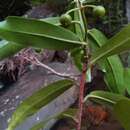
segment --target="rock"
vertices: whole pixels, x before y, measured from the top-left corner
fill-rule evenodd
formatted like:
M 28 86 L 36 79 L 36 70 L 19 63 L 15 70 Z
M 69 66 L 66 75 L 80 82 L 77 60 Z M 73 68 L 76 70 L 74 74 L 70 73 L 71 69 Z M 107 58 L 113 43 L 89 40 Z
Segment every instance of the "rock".
M 46 86 L 48 84 L 61 79 L 64 79 L 52 74 L 48 74 L 47 70 L 44 69 L 39 67 L 36 67 L 35 69 L 31 71 L 26 73 L 12 86 L 3 92 L 0 93 L 0 121 L 1 123 L 0 128 L 1 130 L 5 130 L 7 126 L 7 124 L 10 119 L 12 114 L 15 110 L 18 105 L 25 99 L 33 93 L 42 87 Z M 16 130 L 27 130 L 35 124 L 42 120 L 44 120 L 48 117 L 53 115 L 54 114 L 64 111 L 67 108 L 72 104 L 74 103 L 77 97 L 77 92 L 78 94 L 77 88 L 73 87 L 71 89 L 66 92 L 44 108 L 42 109 L 37 113 L 33 116 L 29 118 L 26 122 L 19 126 Z M 57 71 L 62 73 L 66 72 L 64 73 L 78 74 L 78 73 L 77 69 L 73 66 L 69 64 L 65 65 L 66 64 L 56 63 L 52 63 L 48 66 L 50 66 Z
M 61 0 L 63 1 L 59 0 L 54 0 L 56 1 L 52 0 L 49 0 L 43 4 L 36 6 L 35 6 L 26 13 L 26 15 L 27 17 L 40 19 L 48 17 L 53 17 L 59 15 L 63 13 L 68 3 L 68 0 Z

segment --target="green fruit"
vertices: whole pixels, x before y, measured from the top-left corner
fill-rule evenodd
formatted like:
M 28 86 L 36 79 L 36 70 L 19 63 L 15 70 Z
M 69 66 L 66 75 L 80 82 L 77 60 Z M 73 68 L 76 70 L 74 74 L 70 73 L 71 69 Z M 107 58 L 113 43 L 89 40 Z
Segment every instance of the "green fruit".
M 106 11 L 104 7 L 102 6 L 96 6 L 93 10 L 93 12 L 94 16 L 98 17 L 102 17 L 105 16 Z
M 65 14 L 61 16 L 60 19 L 60 23 L 65 27 L 66 27 L 70 25 L 72 21 L 72 17 L 70 16 L 71 15 Z

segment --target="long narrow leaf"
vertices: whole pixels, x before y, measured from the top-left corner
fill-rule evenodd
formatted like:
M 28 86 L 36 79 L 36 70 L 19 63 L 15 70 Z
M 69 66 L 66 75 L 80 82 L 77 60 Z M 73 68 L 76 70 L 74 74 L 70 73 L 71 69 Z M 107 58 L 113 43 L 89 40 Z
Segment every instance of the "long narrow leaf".
M 82 45 L 82 43 L 80 42 L 78 37 L 72 32 L 61 27 L 51 24 L 47 22 L 33 19 L 29 19 L 20 17 L 8 17 L 5 21 L 1 22 L 0 23 L 0 37 L 9 41 L 12 41 L 23 45 L 36 47 L 40 48 L 51 49 L 59 50 L 66 49 L 71 49 Z
M 107 85 L 109 89 L 110 90 L 115 93 L 119 93 L 124 94 L 125 90 L 124 83 L 124 77 L 122 76 L 124 76 L 123 72 L 124 74 L 124 69 L 121 61 L 118 55 L 114 55 L 114 56 L 109 57 L 102 60 L 98 61 L 100 68 L 102 68 L 105 73 L 104 78 Z M 105 44 L 107 44 L 108 39 L 107 38 L 103 33 L 96 29 L 93 29 L 88 32 L 88 33 L 90 45 L 93 51 L 94 52 L 95 52 Z
M 101 103 L 106 103 L 110 105 L 114 105 L 115 104 L 119 101 L 123 99 L 129 99 L 127 98 L 126 97 L 119 94 L 111 93 L 112 92 L 98 91 L 94 91 L 92 92 L 88 95 L 86 96 L 84 100 L 85 102 L 89 99 L 93 99 L 91 100 Z
M 17 127 L 16 126 L 23 122 L 26 118 L 34 114 L 35 113 L 40 109 L 49 103 L 65 91 L 70 88 L 73 84 L 73 82 L 69 80 L 60 80 L 62 81 L 58 81 L 49 85 L 48 86 L 43 88 L 36 92 L 31 96 L 28 98 L 22 103 L 20 105 L 14 113 L 11 120 L 9 124 L 9 126 L 7 130 L 13 130 Z
M 11 42 L 10 42 L 3 40 L 0 42 L 0 60 L 5 59 L 3 58 L 7 58 L 13 55 L 18 52 L 25 47 L 27 46 L 25 46 Z M 40 20 L 48 22 L 52 24 L 59 25 L 60 25 L 59 21 L 59 17 L 49 17 L 51 18 L 40 19 Z
M 125 85 L 124 86 L 129 94 L 130 94 L 130 68 L 125 68 L 124 71 L 124 81 Z
M 109 40 L 108 40 L 106 44 L 96 51 L 93 55 L 91 61 L 92 64 L 96 62 L 97 60 L 108 57 L 109 56 L 116 54 L 118 54 L 124 51 L 130 50 L 130 24 L 129 24 L 118 33 Z

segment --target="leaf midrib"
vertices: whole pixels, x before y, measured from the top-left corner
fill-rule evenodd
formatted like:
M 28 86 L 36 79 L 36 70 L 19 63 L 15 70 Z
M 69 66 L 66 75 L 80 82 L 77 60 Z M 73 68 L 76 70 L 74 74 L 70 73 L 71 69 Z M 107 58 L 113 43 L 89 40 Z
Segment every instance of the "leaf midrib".
M 110 49 L 105 51 L 105 52 L 97 56 L 97 53 L 98 52 L 99 52 L 98 50 L 95 54 L 96 54 L 96 56 L 93 56 L 90 62 L 90 64 L 93 64 L 98 60 L 104 56 L 108 53 L 115 49 L 119 47 L 124 43 L 130 40 L 130 38 L 128 38 L 126 39 L 119 44 L 117 44 Z M 102 48 L 101 46 L 100 51 L 102 49 Z M 103 48 L 104 46 L 105 46 L 104 44 Z
M 21 113 L 18 118 L 15 118 L 15 120 L 19 121 L 16 119 L 22 119 L 19 117 L 25 117 L 25 113 L 27 113 L 30 108 L 31 108 L 43 100 L 45 100 L 48 96 L 53 94 L 55 91 L 55 93 L 63 87 L 64 86 L 60 87 L 60 89 L 58 86 L 56 91 L 51 90 L 53 91 L 51 92 L 49 92 L 46 97 L 43 98 L 36 101 L 38 102 L 34 103 L 36 104 L 28 105 L 29 106 L 27 110 L 23 113 L 21 111 Z M 65 86 L 68 88 L 73 84 L 71 83 L 67 83 Z M 14 128 L 15 125 L 13 124 L 12 126 L 11 123 L 9 128 L 12 128 L 10 129 Z M 68 85 L 67 86 L 67 84 L 68 84 Z M 16 112 L 17 112 L 17 111 L 16 110 Z
M 21 31 L 7 30 L 9 29 L 4 30 L 6 29 L 2 29 L 2 30 L 15 33 L 17 33 L 21 34 L 19 33 L 28 35 L 37 36 L 44 37 L 50 39 L 48 38 L 53 39 L 59 41 L 70 42 L 68 43 L 73 43 L 81 45 L 84 44 L 85 46 L 85 43 L 78 41 L 71 40 L 65 39 L 60 38 L 52 36 L 49 36 L 45 34 L 39 34 L 35 33 L 37 34 L 28 32 Z

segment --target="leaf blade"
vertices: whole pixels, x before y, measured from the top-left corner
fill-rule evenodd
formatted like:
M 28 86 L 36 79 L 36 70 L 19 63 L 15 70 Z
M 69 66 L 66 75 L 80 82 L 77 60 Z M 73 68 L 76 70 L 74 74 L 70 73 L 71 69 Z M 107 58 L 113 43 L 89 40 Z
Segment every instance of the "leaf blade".
M 89 99 L 93 99 L 95 101 L 100 103 L 104 103 L 104 102 L 109 104 L 112 105 L 113 105 L 119 101 L 123 99 L 129 99 L 127 98 L 126 97 L 122 95 L 109 92 L 103 91 L 94 91 L 90 93 L 90 94 L 85 97 L 84 102 L 85 102 Z
M 101 69 L 105 72 L 104 77 L 104 79 L 110 91 L 114 92 L 115 93 L 119 93 L 124 94 L 125 92 L 124 84 L 124 80 L 123 76 L 124 70 L 122 63 L 118 55 L 113 55 L 115 56 L 111 56 L 103 59 L 99 61 L 98 62 L 99 65 Z M 105 44 L 107 44 L 108 39 L 103 33 L 96 29 L 93 29 L 88 32 L 89 40 L 91 47 L 93 51 L 94 52 L 95 52 Z
M 125 68 L 124 71 L 124 79 L 125 87 L 127 90 L 128 94 L 130 94 L 130 68 Z
M 11 16 L 13 17 L 8 17 L 5 21 L 1 22 L 0 23 L 0 37 L 9 41 L 12 41 L 23 45 L 43 48 L 48 49 L 53 49 L 60 50 L 67 49 L 71 49 L 82 45 L 82 44 L 77 36 L 72 32 L 63 28 L 49 23 L 45 21 L 36 20 L 34 19 L 30 19 L 19 17 L 15 17 Z
M 51 84 L 46 87 L 41 89 L 28 98 L 22 103 L 21 104 L 14 113 L 12 117 L 10 124 L 9 122 L 8 130 L 14 130 L 16 127 L 18 125 L 24 121 L 27 117 L 33 115 L 35 113 L 44 106 L 51 102 L 53 99 L 57 97 L 66 90 L 70 88 L 73 84 L 73 82 L 69 80 L 62 80 Z
M 122 53 L 120 52 L 126 51 L 130 49 L 130 43 L 129 45 L 130 41 L 130 24 L 129 24 L 118 33 L 110 39 L 109 39 L 107 43 L 94 53 L 91 59 L 91 63 L 93 64 L 94 63 L 98 60 L 102 58 L 105 58 L 112 55 Z

